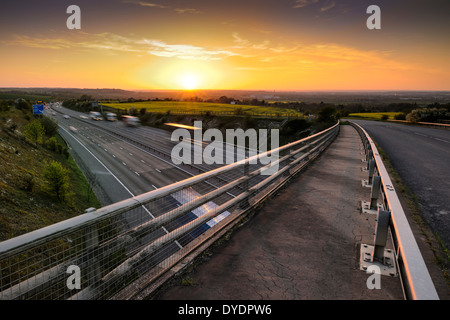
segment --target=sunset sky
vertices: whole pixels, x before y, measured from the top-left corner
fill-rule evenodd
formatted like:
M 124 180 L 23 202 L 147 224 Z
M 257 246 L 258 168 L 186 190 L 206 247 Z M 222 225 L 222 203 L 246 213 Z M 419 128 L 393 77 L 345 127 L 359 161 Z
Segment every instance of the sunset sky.
M 226 89 L 273 90 L 450 90 L 450 0 L 171 0 L 65 0 L 34 1 L 15 0 L 1 3 L 0 16 L 1 75 L 0 87 L 55 87 L 144 89 Z M 366 27 L 367 7 L 374 4 L 381 8 L 381 30 L 370 30 Z M 70 15 L 65 12 L 72 3 L 81 7 L 81 30 L 67 30 L 66 22 Z

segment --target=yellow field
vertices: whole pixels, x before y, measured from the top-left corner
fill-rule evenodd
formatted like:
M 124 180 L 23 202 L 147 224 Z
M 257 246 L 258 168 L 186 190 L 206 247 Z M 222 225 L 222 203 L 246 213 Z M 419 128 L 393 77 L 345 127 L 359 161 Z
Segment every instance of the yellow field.
M 164 101 L 144 101 L 146 102 L 124 103 L 103 103 L 103 105 L 109 107 L 117 109 L 127 110 L 132 107 L 135 107 L 138 111 L 143 108 L 145 108 L 147 112 L 151 112 L 164 113 L 168 111 L 175 113 L 201 113 L 209 111 L 216 114 L 234 114 L 239 109 L 246 113 L 253 115 L 257 114 L 264 115 L 273 115 L 278 114 L 283 115 L 288 114 L 301 116 L 302 114 L 292 109 L 277 108 L 268 106 L 237 105 L 216 103 L 196 102 Z
M 388 119 L 394 119 L 395 116 L 399 114 L 402 114 L 402 112 L 380 112 L 376 113 L 353 113 L 349 114 L 349 117 L 361 118 L 366 119 L 370 119 L 381 120 L 384 114 L 388 116 Z

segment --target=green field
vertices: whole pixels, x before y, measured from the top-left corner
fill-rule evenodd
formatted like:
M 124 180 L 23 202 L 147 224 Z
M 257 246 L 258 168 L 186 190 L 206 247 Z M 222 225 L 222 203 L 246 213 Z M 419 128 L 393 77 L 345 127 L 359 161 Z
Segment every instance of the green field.
M 145 108 L 147 112 L 164 113 L 169 111 L 172 113 L 203 113 L 208 111 L 215 114 L 234 114 L 239 110 L 251 115 L 273 115 L 277 114 L 284 115 L 288 114 L 301 116 L 302 114 L 293 109 L 289 109 L 266 106 L 236 105 L 216 103 L 198 102 L 163 101 L 145 101 L 147 102 L 124 103 L 103 103 L 104 106 L 116 109 L 128 110 L 129 108 L 134 107 L 139 111 L 140 109 Z
M 388 119 L 394 119 L 395 116 L 403 113 L 401 112 L 379 112 L 375 113 L 353 113 L 349 114 L 349 117 L 356 118 L 366 119 L 377 120 L 381 120 L 384 114 L 388 116 Z

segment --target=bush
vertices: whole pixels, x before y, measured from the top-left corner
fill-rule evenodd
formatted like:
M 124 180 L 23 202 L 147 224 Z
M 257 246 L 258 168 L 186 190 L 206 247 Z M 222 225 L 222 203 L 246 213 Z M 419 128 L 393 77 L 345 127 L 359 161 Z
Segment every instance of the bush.
M 413 110 L 411 113 L 407 114 L 406 119 L 409 122 L 416 123 L 414 122 L 419 122 L 421 119 L 420 115 L 418 110 Z
M 32 111 L 32 107 L 31 103 L 27 101 L 24 99 L 19 99 L 16 103 L 16 108 L 25 112 L 30 111 L 30 112 Z
M 45 143 L 45 147 L 50 150 L 52 151 L 56 151 L 56 150 L 58 143 L 55 137 L 52 137 L 48 139 Z
M 61 163 L 54 161 L 52 161 L 45 169 L 44 173 L 44 177 L 47 181 L 47 186 L 50 192 L 52 192 L 58 199 L 63 200 L 65 199 L 69 188 L 69 183 L 68 170 L 63 167 Z
M 70 154 L 67 147 L 63 147 L 61 151 L 61 154 L 67 159 L 69 159 Z
M 284 127 L 282 128 L 281 133 L 282 135 L 291 136 L 296 134 L 307 129 L 311 126 L 311 123 L 304 119 L 293 119 L 286 123 Z
M 55 135 L 56 134 L 58 129 L 58 125 L 55 120 L 52 119 L 48 117 L 42 117 L 40 120 L 41 123 L 45 130 L 45 134 L 50 137 Z
M 320 122 L 328 123 L 335 122 L 336 120 L 336 110 L 334 107 L 328 106 L 324 106 L 326 107 L 321 108 L 319 112 L 318 111 L 318 116 L 317 120 Z
M 35 144 L 37 147 L 37 145 L 42 143 L 42 139 L 45 133 L 45 128 L 44 128 L 39 120 L 36 120 L 26 125 L 24 129 L 24 133 L 25 137 Z
M 16 177 L 16 183 L 19 189 L 31 192 L 33 189 L 35 185 L 35 178 L 34 174 L 30 171 L 24 168 L 20 167 L 18 167 L 18 173 Z
M 137 116 L 138 114 L 138 112 L 136 108 L 134 107 L 130 107 L 128 110 L 128 114 L 131 116 Z

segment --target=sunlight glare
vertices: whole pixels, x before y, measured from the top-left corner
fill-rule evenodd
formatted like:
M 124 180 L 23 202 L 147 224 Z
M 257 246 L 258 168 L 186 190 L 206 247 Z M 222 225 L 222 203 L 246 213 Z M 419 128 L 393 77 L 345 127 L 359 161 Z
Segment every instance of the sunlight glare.
M 186 75 L 182 77 L 181 82 L 182 85 L 184 89 L 188 90 L 192 90 L 197 88 L 198 82 L 197 78 L 195 76 L 191 75 Z

